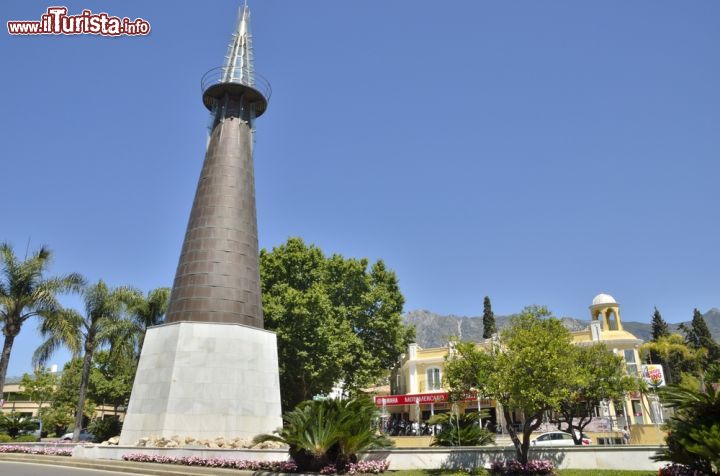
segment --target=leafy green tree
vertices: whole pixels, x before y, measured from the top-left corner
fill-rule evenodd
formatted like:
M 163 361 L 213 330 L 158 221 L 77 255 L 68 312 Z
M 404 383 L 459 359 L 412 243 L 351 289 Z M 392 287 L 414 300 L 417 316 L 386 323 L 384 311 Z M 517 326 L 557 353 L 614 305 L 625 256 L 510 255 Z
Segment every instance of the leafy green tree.
M 444 387 L 448 389 L 451 401 L 459 401 L 466 392 L 479 392 L 482 397 L 487 396 L 489 379 L 494 368 L 495 360 L 494 354 L 497 349 L 487 352 L 478 347 L 474 342 L 452 342 L 452 352 L 445 358 Z
M 380 261 L 369 266 L 368 260 L 348 258 L 337 255 L 326 257 L 320 249 L 312 245 L 308 246 L 299 238 L 290 238 L 288 242 L 269 251 L 263 249 L 260 254 L 260 267 L 265 328 L 277 332 L 282 401 L 284 410 L 290 409 L 300 402 L 330 391 L 335 383 L 343 382 L 345 390 L 351 392 L 374 383 L 394 364 L 414 336 L 414 330 L 402 325 L 401 314 L 404 300 L 399 289 L 396 275 Z
M 121 435 L 122 425 L 117 415 L 110 415 L 103 418 L 97 418 L 91 421 L 91 422 L 88 426 L 88 431 L 94 436 L 96 441 L 102 442 Z
M 672 385 L 659 390 L 662 403 L 676 411 L 666 423 L 667 436 L 666 445 L 654 459 L 682 464 L 705 475 L 720 475 L 720 390 L 709 385 L 705 390 L 684 388 L 676 385 Z
M 82 359 L 78 358 L 73 358 L 65 364 L 61 373 L 54 393 L 52 397 L 52 402 L 53 406 L 60 404 L 69 404 L 75 406 L 78 400 L 82 369 Z
M 493 334 L 497 332 L 495 319 L 494 314 L 492 310 L 490 299 L 488 296 L 485 296 L 483 306 L 483 338 L 487 339 L 492 337 Z
M 105 404 L 113 406 L 115 414 L 118 411 L 118 407 L 127 405 L 132 389 L 136 368 L 136 361 L 129 356 L 112 354 L 106 350 L 95 352 L 90 376 L 88 394 L 91 400 L 98 405 Z
M 694 349 L 705 349 L 706 353 L 704 364 L 707 365 L 711 363 L 720 361 L 720 346 L 713 338 L 703 316 L 698 309 L 694 309 L 691 323 L 689 327 L 684 324 L 681 325 L 681 329 L 685 332 L 687 345 Z
M 431 446 L 480 446 L 490 444 L 494 442 L 495 438 L 494 434 L 488 430 L 480 427 L 479 424 L 480 415 L 476 412 L 468 412 L 460 415 L 448 412 L 435 415 L 428 420 L 429 425 L 440 425 L 440 431 L 434 438 Z M 483 417 L 489 416 L 487 411 L 483 410 Z
M 2 394 L 10 357 L 14 341 L 26 321 L 32 317 L 43 319 L 55 316 L 63 309 L 57 299 L 57 294 L 78 291 L 84 282 L 83 277 L 75 273 L 53 277 L 45 277 L 52 258 L 52 252 L 44 246 L 24 260 L 19 260 L 9 244 L 3 242 L 0 246 L 0 265 L 2 269 L 0 276 L 0 322 L 4 338 L 2 353 L 0 357 L 0 394 Z
M 63 404 L 58 404 L 46 409 L 42 414 L 42 421 L 43 427 L 47 430 L 49 434 L 51 433 L 58 437 L 66 433 L 67 430 L 74 421 L 74 413 L 75 405 Z M 90 406 L 86 405 L 86 415 L 88 407 Z
M 42 415 L 45 410 L 44 404 L 52 401 L 58 381 L 57 375 L 48 371 L 46 368 L 39 368 L 35 370 L 34 375 L 24 374 L 20 383 L 20 387 L 22 391 L 30 400 L 38 405 L 38 418 L 40 422 L 40 432 L 42 436 L 43 422 Z
M 573 372 L 567 370 L 573 368 L 576 356 L 569 332 L 558 319 L 550 317 L 549 311 L 545 307 L 531 306 L 512 318 L 509 326 L 501 332 L 498 346 L 486 353 L 474 346 L 466 345 L 448 357 L 446 368 L 447 382 L 457 385 L 464 385 L 466 388 L 454 388 L 453 391 L 475 390 L 488 397 L 493 398 L 500 404 L 506 424 L 506 428 L 515 447 L 517 458 L 524 465 L 527 461 L 531 433 L 541 426 L 544 412 L 560 409 L 562 403 L 572 396 L 571 387 L 575 380 Z M 524 417 L 519 434 L 513 424 L 512 410 L 523 413 Z M 466 363 L 461 359 L 464 354 L 471 356 Z
M 49 359 L 56 349 L 63 346 L 69 349 L 74 356 L 82 355 L 83 363 L 76 410 L 73 441 L 78 441 L 83 422 L 84 409 L 94 352 L 105 344 L 119 348 L 125 345 L 125 341 L 118 341 L 119 338 L 129 335 L 134 323 L 126 317 L 127 305 L 134 293 L 126 288 L 111 289 L 102 280 L 96 284 L 86 287 L 83 292 L 85 308 L 85 316 L 73 310 L 67 310 L 43 321 L 40 328 L 41 335 L 46 339 L 36 351 L 33 360 L 42 365 Z
M 32 376 L 27 373 L 23 375 L 19 386 L 22 392 L 33 402 L 37 404 L 40 409 L 44 404 L 52 400 L 58 381 L 58 377 L 56 373 L 51 373 L 47 368 L 37 368 Z
M 655 353 L 661 361 L 665 363 L 664 368 L 666 381 L 670 384 L 679 382 L 683 372 L 697 372 L 699 362 L 704 352 L 692 348 L 687 345 L 684 338 L 678 334 L 669 334 L 671 335 L 659 337 L 656 341 L 648 341 L 640 347 L 643 354 Z
M 561 402 L 559 410 L 556 414 L 558 418 L 558 428 L 569 433 L 577 446 L 581 444 L 581 435 L 585 428 L 592 421 L 594 409 L 598 407 L 603 399 L 609 399 L 615 401 L 622 400 L 627 392 L 640 389 L 638 379 L 627 375 L 623 359 L 614 353 L 603 344 L 599 343 L 590 346 L 578 346 L 574 347 L 575 358 L 573 367 L 566 369 L 573 377 L 568 398 Z
M 80 384 L 82 376 L 83 360 L 79 358 L 74 358 L 65 364 L 54 393 L 52 397 L 52 404 L 50 408 L 43 413 L 43 425 L 47 428 L 52 428 L 55 434 L 59 436 L 65 433 L 75 420 L 75 413 L 79 399 Z M 86 398 L 83 406 L 84 416 L 86 420 L 92 418 L 95 412 L 95 404 L 88 398 Z

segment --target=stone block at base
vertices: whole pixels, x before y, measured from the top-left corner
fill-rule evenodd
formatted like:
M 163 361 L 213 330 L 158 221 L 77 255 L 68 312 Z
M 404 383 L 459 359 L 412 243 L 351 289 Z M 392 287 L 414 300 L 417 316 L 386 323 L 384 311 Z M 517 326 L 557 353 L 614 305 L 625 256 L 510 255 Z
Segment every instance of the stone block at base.
M 147 331 L 120 440 L 120 445 L 133 445 L 142 437 L 160 436 L 168 438 L 175 435 L 200 439 L 212 439 L 222 436 L 227 439 L 236 437 L 251 438 L 260 433 L 270 433 L 282 425 L 276 335 L 263 329 L 235 324 L 188 322 L 179 322 L 152 327 Z

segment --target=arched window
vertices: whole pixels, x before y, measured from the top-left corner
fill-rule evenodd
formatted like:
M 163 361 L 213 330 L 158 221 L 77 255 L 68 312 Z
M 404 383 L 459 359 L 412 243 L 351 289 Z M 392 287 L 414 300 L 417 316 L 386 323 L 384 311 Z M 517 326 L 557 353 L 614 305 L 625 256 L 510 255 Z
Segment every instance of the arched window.
M 608 330 L 619 330 L 618 320 L 615 311 L 610 310 L 607 315 L 608 323 Z
M 436 367 L 426 369 L 426 384 L 427 390 L 437 390 L 441 389 L 441 377 L 440 368 Z

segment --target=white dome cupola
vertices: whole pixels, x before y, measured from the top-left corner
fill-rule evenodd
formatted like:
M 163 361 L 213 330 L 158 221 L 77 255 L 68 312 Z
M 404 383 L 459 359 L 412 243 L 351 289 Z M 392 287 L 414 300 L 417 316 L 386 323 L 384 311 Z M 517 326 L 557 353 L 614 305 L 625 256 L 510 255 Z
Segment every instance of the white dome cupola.
M 600 321 L 602 324 L 602 331 L 623 331 L 619 310 L 619 303 L 610 295 L 605 293 L 601 293 L 593 298 L 590 308 L 591 314 L 591 322 Z

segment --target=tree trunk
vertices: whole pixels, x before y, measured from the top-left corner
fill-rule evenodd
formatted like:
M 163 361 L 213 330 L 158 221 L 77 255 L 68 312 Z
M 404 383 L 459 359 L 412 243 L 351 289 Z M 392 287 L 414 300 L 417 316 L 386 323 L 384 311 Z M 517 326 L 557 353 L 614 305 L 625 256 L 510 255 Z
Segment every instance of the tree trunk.
M 576 433 L 572 432 L 573 438 L 576 445 L 582 445 L 583 436 L 584 429 L 594 420 L 591 412 L 585 421 L 586 416 L 579 419 L 578 425 L 574 428 L 576 428 L 578 432 L 577 439 L 575 438 L 575 434 Z
M 564 409 L 560 411 L 560 415 L 562 415 L 563 420 L 558 420 L 557 430 L 564 431 L 572 435 L 574 434 L 573 429 L 573 422 L 572 424 L 574 412 L 568 409 Z M 563 422 L 566 426 L 566 428 L 562 428 Z
M 558 426 L 558 430 L 565 431 L 571 435 L 575 445 L 582 445 L 582 434 L 585 428 L 593 419 L 592 410 L 588 408 L 584 408 L 582 413 L 579 411 L 575 412 L 570 409 L 565 409 L 565 411 L 560 411 L 568 428 L 562 429 L 562 422 L 559 422 Z M 588 416 L 581 416 L 577 417 L 578 422 L 576 426 L 574 415 L 579 414 L 590 415 Z
M 75 422 L 75 426 L 73 436 L 73 442 L 78 442 L 83 421 L 84 408 L 86 393 L 89 382 L 89 376 L 92 360 L 92 352 L 86 349 L 85 356 L 84 356 L 82 373 L 79 394 L 79 399 L 76 411 Z
M 530 444 L 530 434 L 537 429 L 542 422 L 542 417 L 543 411 L 528 418 L 526 417 L 523 423 L 522 442 L 518 437 L 517 433 L 510 419 L 510 412 L 503 407 L 503 412 L 507 423 L 506 427 L 515 447 L 517 459 L 520 463 L 525 464 L 527 463 Z
M 4 388 L 4 384 L 10 356 L 15 337 L 15 335 L 11 334 L 6 334 L 5 336 L 4 343 L 0 360 L 0 399 L 2 399 Z
M 523 423 L 523 438 L 521 448 L 521 456 L 519 460 L 523 465 L 527 464 L 528 460 L 528 456 L 530 443 L 530 436 L 533 430 L 531 424 L 530 425 L 531 419 L 526 419 Z
M 512 416 L 510 411 L 503 405 L 502 409 L 506 424 L 506 428 L 515 448 L 518 460 L 521 460 L 522 456 L 522 444 L 519 439 L 512 420 Z
M 661 365 L 663 369 L 664 373 L 665 381 L 666 385 L 670 385 L 674 383 L 673 372 L 671 369 L 672 362 L 671 355 L 668 355 L 667 359 L 658 358 L 657 364 Z
M 38 442 L 42 441 L 43 426 L 42 415 L 42 411 L 44 403 L 45 402 L 41 400 L 40 402 L 39 400 L 38 412 L 37 416 L 39 424 L 39 435 Z

